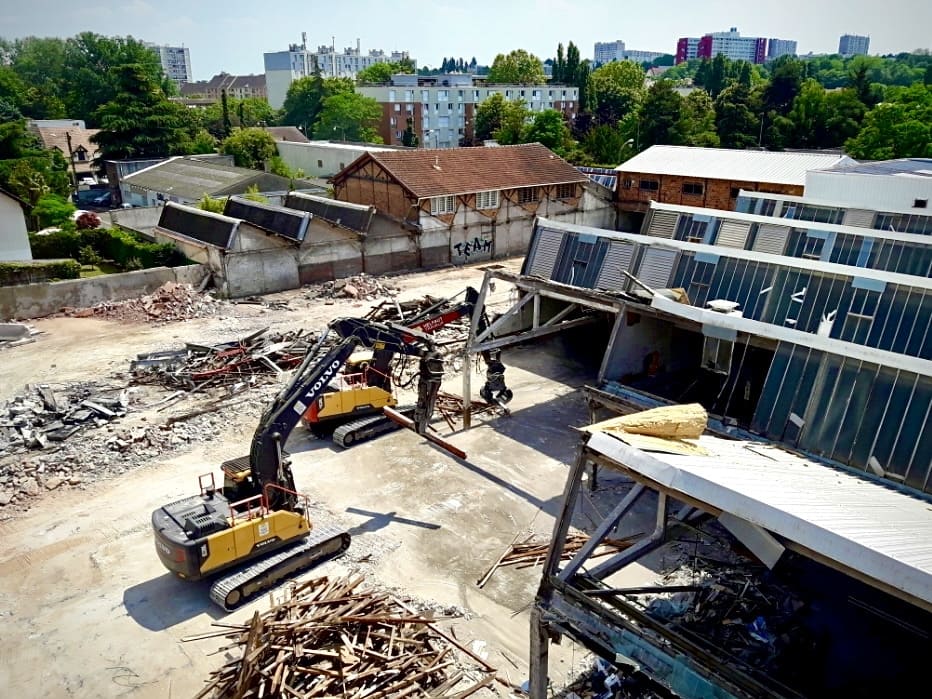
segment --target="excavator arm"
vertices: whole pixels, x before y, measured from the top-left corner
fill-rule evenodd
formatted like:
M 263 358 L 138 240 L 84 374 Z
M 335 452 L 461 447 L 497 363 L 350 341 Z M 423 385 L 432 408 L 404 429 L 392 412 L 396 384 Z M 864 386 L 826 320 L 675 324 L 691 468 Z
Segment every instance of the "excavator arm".
M 271 483 L 293 492 L 295 487 L 291 470 L 282 453 L 284 445 L 306 409 L 311 404 L 321 395 L 349 358 L 360 340 L 353 336 L 346 337 L 322 357 L 318 357 L 319 350 L 328 336 L 325 332 L 296 371 L 291 381 L 275 398 L 265 411 L 255 432 L 250 451 L 250 470 L 260 489 Z M 277 501 L 268 503 L 271 509 L 292 509 L 295 504 L 293 495 L 273 488 L 269 496 Z

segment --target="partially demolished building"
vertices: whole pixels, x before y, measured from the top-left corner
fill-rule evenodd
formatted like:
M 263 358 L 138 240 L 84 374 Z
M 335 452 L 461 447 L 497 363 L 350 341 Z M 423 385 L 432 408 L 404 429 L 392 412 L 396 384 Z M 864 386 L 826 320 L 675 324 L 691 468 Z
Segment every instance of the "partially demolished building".
M 470 353 L 588 326 L 585 343 L 607 341 L 593 385 L 585 387 L 594 423 L 600 414 L 689 402 L 701 403 L 710 413 L 709 432 L 685 449 L 636 447 L 612 434 L 585 435 L 571 471 L 531 620 L 531 697 L 546 697 L 548 644 L 566 635 L 617 666 L 638 669 L 684 697 L 861 696 L 901 692 L 917 679 L 932 636 L 932 434 L 929 428 L 932 382 L 932 239 L 923 228 L 895 233 L 857 224 L 845 207 L 828 222 L 652 203 L 640 233 L 622 233 L 537 219 L 521 275 L 488 270 L 481 298 L 498 279 L 516 286 L 518 300 L 483 333 L 472 332 Z M 640 534 L 635 545 L 605 561 L 591 559 L 602 540 Z M 584 528 L 592 538 L 569 563 L 561 562 L 564 542 L 574 527 Z M 649 531 L 631 532 L 628 518 L 636 507 L 653 511 Z M 754 201 L 790 201 L 788 195 L 753 194 Z M 709 554 L 712 540 L 728 544 Z

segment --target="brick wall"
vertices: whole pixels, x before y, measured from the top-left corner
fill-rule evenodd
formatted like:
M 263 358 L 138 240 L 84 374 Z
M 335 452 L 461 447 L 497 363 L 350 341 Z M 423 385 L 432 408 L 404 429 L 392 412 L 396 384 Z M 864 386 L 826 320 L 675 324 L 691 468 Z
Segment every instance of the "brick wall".
M 690 178 L 678 176 L 619 172 L 616 194 L 617 205 L 621 211 L 638 212 L 647 211 L 651 200 L 663 203 L 701 207 L 725 210 L 733 210 L 738 191 L 741 189 L 782 194 L 803 195 L 803 186 L 761 182 L 698 178 Z M 657 189 L 640 188 L 641 181 L 657 182 Z M 700 190 L 692 194 L 688 189 Z M 630 186 L 624 186 L 630 182 Z

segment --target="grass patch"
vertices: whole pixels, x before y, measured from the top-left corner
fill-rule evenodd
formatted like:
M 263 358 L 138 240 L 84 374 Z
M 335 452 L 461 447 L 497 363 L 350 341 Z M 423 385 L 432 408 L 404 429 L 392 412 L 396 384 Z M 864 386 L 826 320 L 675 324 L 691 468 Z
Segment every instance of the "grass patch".
M 109 274 L 120 273 L 122 270 L 114 264 L 109 262 L 103 262 L 98 265 L 83 265 L 80 274 L 81 278 L 89 278 Z

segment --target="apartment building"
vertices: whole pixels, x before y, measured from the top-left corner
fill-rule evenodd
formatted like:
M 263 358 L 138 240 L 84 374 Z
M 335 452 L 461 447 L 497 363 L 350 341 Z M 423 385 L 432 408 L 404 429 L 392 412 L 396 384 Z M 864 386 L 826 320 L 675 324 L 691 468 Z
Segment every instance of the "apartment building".
M 870 40 L 869 36 L 864 36 L 845 34 L 839 38 L 839 47 L 838 52 L 841 56 L 845 57 L 857 55 L 865 55 L 868 53 Z
M 677 64 L 693 58 L 713 58 L 720 54 L 732 60 L 744 60 L 759 64 L 764 63 L 767 57 L 768 39 L 763 37 L 742 37 L 735 26 L 727 32 L 715 32 L 699 38 L 682 37 L 677 42 L 676 60 Z M 794 54 L 796 50 L 796 42 L 791 40 L 769 39 L 774 51 Z
M 767 56 L 767 60 L 770 61 L 785 55 L 794 56 L 797 54 L 797 42 L 793 40 L 770 38 L 768 41 Z
M 158 56 L 164 72 L 167 77 L 179 85 L 193 81 L 193 76 L 191 66 L 190 52 L 188 48 L 147 43 L 143 44 Z
M 357 87 L 357 93 L 374 99 L 382 106 L 383 112 L 379 132 L 386 144 L 400 145 L 409 119 L 422 147 L 449 148 L 458 146 L 461 140 L 473 138 L 476 107 L 493 94 L 501 94 L 508 100 L 522 100 L 532 112 L 554 109 L 563 113 L 569 121 L 574 119 L 578 110 L 578 88 L 565 85 L 519 85 L 489 84 L 483 79 L 468 74 L 445 74 L 434 76 L 394 75 L 390 84 Z
M 377 63 L 397 62 L 411 58 L 407 51 L 395 51 L 371 50 L 365 54 L 361 51 L 359 39 L 356 48 L 349 47 L 338 53 L 333 45 L 319 45 L 316 51 L 308 50 L 306 42 L 306 35 L 302 34 L 302 44 L 291 44 L 287 51 L 264 53 L 264 62 L 267 96 L 270 105 L 275 109 L 282 108 L 290 84 L 300 78 L 309 76 L 316 72 L 320 73 L 323 77 L 342 77 L 354 79 L 359 71 Z

